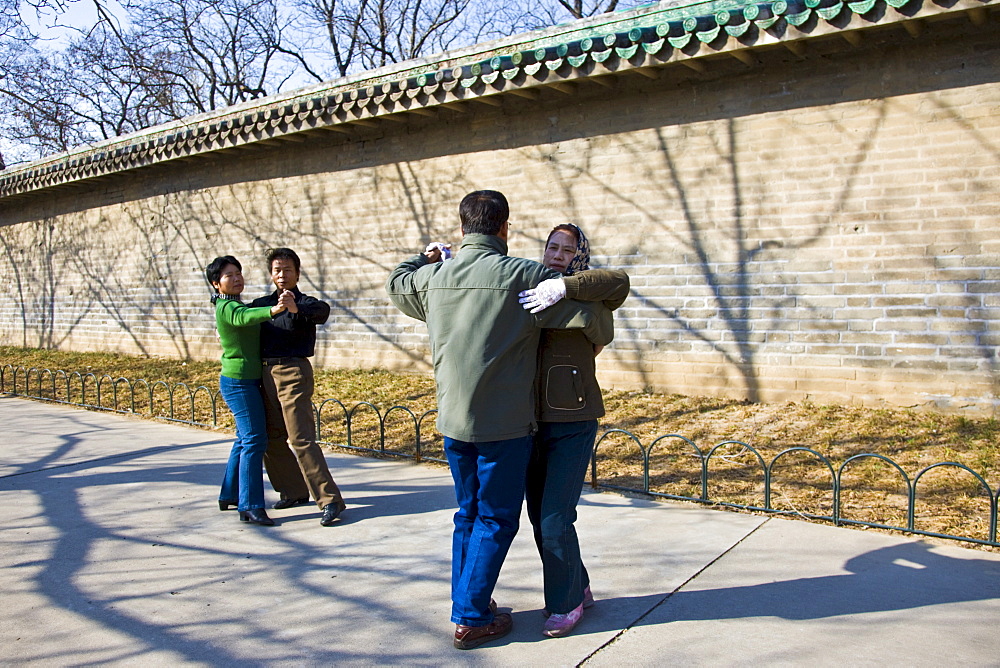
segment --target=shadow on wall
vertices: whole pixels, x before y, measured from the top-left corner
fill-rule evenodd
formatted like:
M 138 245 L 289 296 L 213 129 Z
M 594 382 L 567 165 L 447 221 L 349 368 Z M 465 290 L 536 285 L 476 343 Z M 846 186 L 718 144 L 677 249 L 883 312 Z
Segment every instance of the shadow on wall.
M 0 241 L 13 270 L 22 345 L 57 348 L 76 330 L 107 320 L 101 336 L 120 337 L 140 353 L 169 346 L 173 355 L 187 357 L 207 339 L 212 323 L 202 268 L 216 254 L 234 253 L 249 267 L 247 299 L 270 290 L 261 259 L 267 247 L 290 245 L 304 257 L 302 288 L 334 305 L 332 320 L 321 334 L 322 350 L 344 356 L 363 338 L 370 351 L 384 346 L 426 368 L 423 338 L 406 335 L 414 328 L 388 308 L 381 286 L 391 267 L 432 240 L 456 238 L 456 202 L 488 175 L 516 201 L 530 202 L 523 229 L 542 235 L 556 222 L 578 221 L 600 244 L 592 250 L 613 266 L 659 272 L 658 280 L 676 279 L 683 287 L 670 291 L 634 282 L 633 296 L 619 315 L 619 344 L 609 349 L 648 386 L 656 385 L 642 352 L 711 353 L 741 382 L 744 398 L 760 400 L 760 359 L 764 350 L 792 355 L 802 350 L 783 346 L 799 327 L 834 350 L 825 354 L 859 358 L 868 354 L 838 338 L 850 325 L 821 298 L 797 289 L 801 273 L 828 286 L 842 280 L 822 249 L 855 233 L 873 248 L 880 243 L 879 233 L 854 222 L 866 214 L 878 223 L 893 210 L 875 214 L 861 209 L 859 190 L 878 178 L 880 139 L 899 140 L 899 127 L 886 131 L 889 121 L 907 116 L 912 127 L 928 120 L 958 128 L 963 140 L 1000 163 L 1000 149 L 937 92 L 995 81 L 995 71 L 976 65 L 956 83 L 940 72 L 931 76 L 905 63 L 918 47 L 910 45 L 882 53 L 862 51 L 807 63 L 793 77 L 788 68 L 758 69 L 724 80 L 703 81 L 671 68 L 661 81 L 618 83 L 623 92 L 663 111 L 623 114 L 617 100 L 583 90 L 575 103 L 506 101 L 504 109 L 480 109 L 471 130 L 466 121 L 413 119 L 414 127 L 379 128 L 351 143 L 325 138 L 294 149 L 261 151 L 227 166 L 191 162 L 148 185 L 156 193 L 129 190 L 122 205 L 127 239 L 106 238 L 123 223 L 108 219 L 67 229 L 50 217 L 41 224 L 0 227 Z M 972 276 L 947 304 L 923 304 L 883 316 L 891 329 L 893 318 L 940 319 L 948 308 L 969 309 L 971 325 L 956 338 L 974 339 L 939 356 L 969 358 L 988 370 L 1000 390 L 988 313 L 975 312 L 991 282 Z M 942 284 L 955 283 L 953 258 L 945 250 L 910 259 Z M 891 75 L 878 80 L 879 99 L 870 97 L 875 86 L 850 84 L 877 54 Z M 943 63 L 956 61 L 977 44 L 932 44 Z M 872 285 L 913 280 L 875 268 L 865 280 Z M 761 119 L 778 116 L 785 120 L 779 137 L 763 137 Z M 973 175 L 954 199 L 993 185 Z M 962 242 L 964 228 L 942 232 L 942 245 Z M 932 104 L 908 110 L 906 96 L 918 93 Z M 819 193 L 821 201 L 798 205 L 794 192 Z M 814 153 L 836 157 L 820 166 Z M 758 96 L 737 96 L 737 90 L 756 90 Z M 515 152 L 518 158 L 504 163 L 503 152 Z M 69 197 L 52 205 L 73 208 Z M 879 352 L 879 364 L 897 363 Z M 441 167 L 434 158 L 455 158 Z
M 78 285 L 72 281 L 70 262 L 72 258 L 79 258 L 89 251 L 85 236 L 81 240 L 78 229 L 72 231 L 48 218 L 34 225 L 0 228 L 0 243 L 8 260 L 11 280 L 10 295 L 14 299 L 9 306 L 15 316 L 7 322 L 20 321 L 20 344 L 25 347 L 58 348 L 65 340 L 74 327 L 96 316 L 99 311 L 93 295 L 75 295 Z
M 291 246 L 304 259 L 300 288 L 332 304 L 332 322 L 320 331 L 320 339 L 337 329 L 356 335 L 359 331 L 397 349 L 416 363 L 425 363 L 423 352 L 396 340 L 400 326 L 385 322 L 370 305 L 375 293 L 389 306 L 382 287 L 386 276 L 402 257 L 421 251 L 428 241 L 452 236 L 457 225 L 457 206 L 452 199 L 439 197 L 446 177 L 448 189 L 471 189 L 461 174 L 421 175 L 409 164 L 394 164 L 351 188 L 338 189 L 336 203 L 321 188 L 306 188 L 303 197 L 293 206 L 281 205 L 288 196 L 273 183 L 232 185 L 221 191 L 205 191 L 148 199 L 125 207 L 115 220 L 105 215 L 93 221 L 78 215 L 70 226 L 48 218 L 43 224 L 0 227 L 0 242 L 12 269 L 17 329 L 21 346 L 59 349 L 75 336 L 98 341 L 94 348 L 191 358 L 214 325 L 211 292 L 202 269 L 216 255 L 233 254 L 242 262 L 247 277 L 246 302 L 273 290 L 263 256 L 270 247 Z M 374 199 L 394 203 L 384 213 L 399 222 L 394 235 L 380 235 L 385 226 L 359 227 L 358 211 L 338 206 L 347 203 Z M 414 222 L 419 230 L 418 248 L 393 245 L 396 239 L 411 239 Z M 212 355 L 218 354 L 215 336 L 211 336 Z
M 551 145 L 524 150 L 538 176 L 532 180 L 553 184 L 560 194 L 554 207 L 562 218 L 606 232 L 591 252 L 602 255 L 601 242 L 615 245 L 607 253 L 626 268 L 634 261 L 632 298 L 618 314 L 619 339 L 630 340 L 609 350 L 714 352 L 742 381 L 745 400 L 760 401 L 758 356 L 765 348 L 789 355 L 805 351 L 811 342 L 830 344 L 820 353 L 846 358 L 845 367 L 867 356 L 877 365 L 888 362 L 875 341 L 867 347 L 855 325 L 878 318 L 891 343 L 925 345 L 910 321 L 921 318 L 929 338 L 946 336 L 944 326 L 932 331 L 925 323 L 949 323 L 954 335 L 941 344 L 942 354 L 954 358 L 978 356 L 988 368 L 995 387 L 1000 388 L 996 356 L 988 330 L 997 326 L 982 309 L 982 297 L 994 282 L 975 266 L 962 273 L 950 251 L 981 235 L 973 221 L 940 224 L 931 246 L 905 239 L 910 220 L 922 218 L 920 210 L 871 212 L 869 200 L 889 197 L 879 183 L 881 141 L 898 144 L 898 128 L 885 129 L 908 103 L 880 99 L 853 116 L 840 109 L 811 111 L 808 125 L 791 115 L 780 138 L 761 139 L 767 128 L 755 118 L 726 119 L 691 133 L 687 127 L 658 127 L 647 133 L 611 138 L 578 154 Z M 938 113 L 970 143 L 1000 164 L 1000 150 L 944 101 L 933 97 L 933 108 L 903 109 L 912 119 Z M 815 126 L 821 127 L 831 164 L 820 170 L 814 161 L 804 170 L 792 169 L 802 148 L 817 141 Z M 990 191 L 993 183 L 974 172 L 961 178 L 961 191 Z M 912 360 L 903 352 L 889 363 L 940 371 L 940 360 Z M 796 208 L 779 196 L 795 191 L 815 197 Z M 655 386 L 641 360 L 630 362 L 649 388 Z M 900 257 L 874 252 L 882 243 L 902 249 Z M 924 293 L 913 273 L 927 283 L 948 296 Z M 607 210 L 630 225 L 604 224 Z M 869 299 L 864 308 L 851 306 L 847 296 Z M 878 306 L 897 296 L 900 308 Z M 608 156 L 625 155 L 609 169 Z M 649 319 L 659 319 L 671 325 L 649 325 Z M 595 212 L 594 200 L 608 202 Z M 951 205 L 964 204 L 959 194 Z

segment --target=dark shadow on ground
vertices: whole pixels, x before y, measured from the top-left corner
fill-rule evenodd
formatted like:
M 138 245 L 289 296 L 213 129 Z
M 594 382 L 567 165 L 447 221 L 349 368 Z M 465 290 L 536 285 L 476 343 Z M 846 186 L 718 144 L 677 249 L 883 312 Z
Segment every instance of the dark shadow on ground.
M 844 564 L 848 574 L 795 579 L 747 586 L 700 590 L 679 590 L 668 597 L 657 615 L 657 622 L 767 617 L 795 620 L 820 619 L 843 615 L 902 610 L 960 602 L 1000 599 L 1000 562 L 986 560 L 954 558 L 935 553 L 927 543 L 914 542 L 887 547 L 854 557 Z

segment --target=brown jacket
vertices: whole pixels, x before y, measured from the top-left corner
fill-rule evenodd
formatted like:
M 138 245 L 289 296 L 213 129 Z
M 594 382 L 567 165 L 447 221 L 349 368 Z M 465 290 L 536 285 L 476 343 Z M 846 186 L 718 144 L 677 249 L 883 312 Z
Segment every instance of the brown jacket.
M 598 419 L 605 414 L 601 390 L 596 378 L 594 347 L 579 331 L 546 329 L 542 333 L 539 349 L 536 378 L 537 420 L 545 422 L 571 422 Z M 609 310 L 617 309 L 629 294 L 629 276 L 623 272 L 616 270 L 594 269 L 563 277 L 567 290 L 566 298 L 584 301 L 602 301 Z

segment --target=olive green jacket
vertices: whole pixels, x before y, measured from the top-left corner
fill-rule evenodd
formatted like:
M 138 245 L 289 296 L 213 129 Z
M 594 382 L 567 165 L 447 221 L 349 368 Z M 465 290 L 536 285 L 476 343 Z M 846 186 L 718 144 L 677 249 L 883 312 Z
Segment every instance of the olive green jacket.
M 518 293 L 559 274 L 534 261 L 506 256 L 507 244 L 497 236 L 470 233 L 464 237 L 456 258 L 432 264 L 422 253 L 402 263 L 390 274 L 385 288 L 391 300 L 403 313 L 427 323 L 437 387 L 437 431 L 453 439 L 477 443 L 525 437 L 535 431 L 534 383 L 539 339 L 542 328 L 579 328 L 593 344 L 605 345 L 613 339 L 613 321 L 610 311 L 601 304 L 564 300 L 537 314 L 530 314 L 518 303 Z

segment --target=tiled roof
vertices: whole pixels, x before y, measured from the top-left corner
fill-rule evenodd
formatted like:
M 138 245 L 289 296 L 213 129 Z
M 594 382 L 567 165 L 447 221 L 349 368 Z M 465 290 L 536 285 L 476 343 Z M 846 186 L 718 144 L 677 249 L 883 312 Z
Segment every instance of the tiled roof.
M 859 45 L 864 29 L 899 23 L 901 39 L 921 38 L 924 22 L 940 16 L 966 14 L 973 23 L 982 24 L 1000 7 L 1000 0 L 777 0 L 770 2 L 742 2 L 735 0 L 686 3 L 670 1 L 572 23 L 429 58 L 412 61 L 301 90 L 203 114 L 53 156 L 0 172 L 0 200 L 65 184 L 262 141 L 294 140 L 299 133 L 322 128 L 352 134 L 358 127 L 377 124 L 379 118 L 409 114 L 433 115 L 435 107 L 471 100 L 499 106 L 498 96 L 511 94 L 533 99 L 539 86 L 566 90 L 566 82 L 587 79 L 600 83 L 603 77 L 628 71 L 656 79 L 661 68 L 681 65 L 703 73 L 709 57 L 732 57 L 749 66 L 756 62 L 753 50 L 780 44 L 801 56 L 808 40 L 837 33 L 850 45 Z

